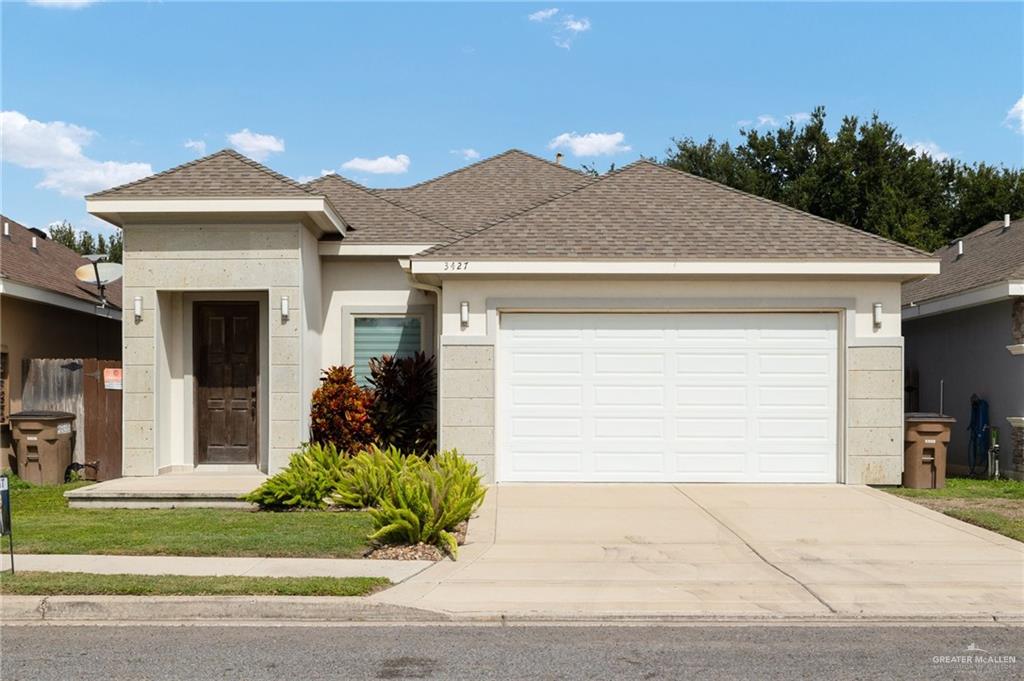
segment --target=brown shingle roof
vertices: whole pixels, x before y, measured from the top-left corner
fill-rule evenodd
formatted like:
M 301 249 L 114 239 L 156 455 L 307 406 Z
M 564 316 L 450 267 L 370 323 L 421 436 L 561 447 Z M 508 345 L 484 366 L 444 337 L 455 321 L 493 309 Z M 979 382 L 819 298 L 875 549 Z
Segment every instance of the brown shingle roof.
M 336 208 L 345 221 L 354 231 L 346 233 L 345 243 L 398 243 L 431 244 L 449 240 L 459 233 L 415 213 L 378 195 L 371 190 L 336 174 L 330 174 L 309 182 L 306 187 L 326 196 Z
M 461 258 L 504 259 L 595 259 L 618 258 L 684 260 L 727 259 L 922 259 L 930 256 L 916 249 L 679 171 L 648 161 L 640 161 L 568 192 L 559 197 L 448 243 L 425 251 L 420 257 L 432 259 Z
M 212 154 L 133 182 L 92 194 L 86 198 L 138 198 L 142 199 L 177 198 L 281 198 L 294 197 L 305 198 L 315 194 L 300 184 L 231 149 L 224 149 Z
M 516 149 L 512 149 L 428 181 L 404 188 L 374 190 L 378 195 L 408 208 L 430 219 L 462 232 L 469 231 L 593 181 L 590 176 Z
M 903 304 L 919 303 L 1006 280 L 1024 280 L 1024 219 L 1019 219 L 1010 223 L 1010 228 L 1004 232 L 1002 220 L 991 222 L 963 237 L 964 255 L 958 258 L 956 241 L 933 254 L 941 258 L 941 273 L 922 280 L 905 284 L 902 289 Z
M 4 237 L 0 231 L 0 278 L 70 296 L 77 299 L 94 303 L 100 303 L 97 288 L 78 281 L 74 275 L 75 269 L 90 262 L 62 244 L 41 237 L 37 238 L 37 249 L 31 249 L 31 241 L 34 234 L 29 228 L 1 215 L 0 220 L 10 224 L 10 237 Z M 120 279 L 106 287 L 106 297 L 112 306 L 120 310 L 122 299 L 122 285 Z

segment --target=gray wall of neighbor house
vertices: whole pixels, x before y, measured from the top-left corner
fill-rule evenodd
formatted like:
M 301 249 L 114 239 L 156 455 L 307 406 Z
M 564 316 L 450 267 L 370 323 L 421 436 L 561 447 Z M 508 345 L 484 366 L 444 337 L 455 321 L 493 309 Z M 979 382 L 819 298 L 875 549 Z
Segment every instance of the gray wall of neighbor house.
M 956 418 L 949 449 L 949 460 L 954 472 L 965 472 L 967 464 L 971 395 L 976 394 L 990 402 L 990 424 L 999 428 L 1001 437 L 1000 469 L 1008 474 L 1012 472 L 1014 439 L 1007 417 L 1024 415 L 1024 356 L 1012 355 L 1006 348 L 1016 342 L 1011 321 L 1014 301 L 1007 300 L 904 322 L 906 370 L 917 372 L 919 388 L 918 406 L 921 411 L 938 412 L 940 407 L 940 382 L 943 382 L 943 411 Z M 1024 477 L 1024 468 L 1017 468 L 1014 477 Z

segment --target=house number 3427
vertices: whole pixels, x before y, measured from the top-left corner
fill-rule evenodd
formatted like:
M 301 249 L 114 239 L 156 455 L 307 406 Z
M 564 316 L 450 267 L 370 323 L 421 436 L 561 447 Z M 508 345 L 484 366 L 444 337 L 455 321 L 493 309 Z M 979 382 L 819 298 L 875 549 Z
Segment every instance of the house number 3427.
M 445 261 L 443 266 L 444 271 L 462 271 L 468 269 L 469 261 Z

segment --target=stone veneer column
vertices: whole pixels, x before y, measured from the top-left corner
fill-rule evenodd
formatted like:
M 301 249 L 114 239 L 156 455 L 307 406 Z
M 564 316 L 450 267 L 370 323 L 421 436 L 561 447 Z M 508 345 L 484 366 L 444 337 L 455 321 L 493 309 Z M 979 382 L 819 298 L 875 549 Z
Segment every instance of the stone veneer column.
M 903 356 L 902 347 L 850 347 L 847 352 L 847 377 L 846 482 L 852 484 L 900 484 L 902 475 L 904 427 L 903 410 Z
M 155 455 L 155 401 L 156 341 L 155 334 L 158 310 L 156 292 L 152 287 L 125 287 L 123 291 L 122 340 L 123 394 L 122 431 L 123 435 L 122 476 L 150 476 L 156 473 L 157 463 Z M 134 299 L 138 295 L 143 301 L 142 320 L 136 321 L 133 311 Z
M 445 345 L 442 352 L 441 381 L 441 443 L 445 449 L 456 449 L 467 458 L 476 463 L 486 482 L 494 482 L 494 347 L 490 345 Z

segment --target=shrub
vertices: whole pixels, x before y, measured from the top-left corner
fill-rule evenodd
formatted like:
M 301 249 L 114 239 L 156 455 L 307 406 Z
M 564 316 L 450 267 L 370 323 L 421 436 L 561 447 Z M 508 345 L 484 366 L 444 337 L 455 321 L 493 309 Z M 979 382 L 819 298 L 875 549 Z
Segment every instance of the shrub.
M 424 465 L 407 466 L 400 471 L 389 486 L 388 494 L 380 499 L 378 507 L 369 509 L 376 531 L 369 536 L 371 540 L 393 543 L 424 543 L 436 545 L 457 557 L 457 542 L 453 532 L 456 526 L 467 520 L 482 501 L 486 491 L 476 467 L 452 450 L 441 454 Z
M 326 499 L 338 486 L 345 475 L 348 463 L 333 444 L 322 445 L 312 442 L 291 456 L 288 466 L 280 472 L 264 481 L 259 487 L 242 498 L 263 508 L 300 508 L 323 509 L 327 504 Z
M 419 352 L 407 357 L 385 356 L 370 360 L 370 376 L 369 381 L 375 392 L 375 399 L 371 410 L 373 427 L 380 442 L 386 445 L 394 446 L 407 453 L 417 453 L 428 458 L 435 453 L 437 444 L 436 407 L 437 382 L 435 358 Z
M 404 470 L 424 465 L 423 460 L 415 455 L 404 456 L 399 449 L 392 447 L 382 449 L 372 444 L 368 449 L 359 453 L 350 459 L 347 470 L 331 497 L 331 502 L 344 507 L 363 509 L 376 506 L 380 500 L 388 495 L 389 487 L 397 476 Z
M 360 450 L 375 441 L 375 436 L 370 415 L 374 399 L 373 394 L 357 384 L 351 367 L 334 366 L 324 371 L 320 386 L 313 392 L 311 410 L 311 441 L 323 444 L 331 443 L 344 455 Z

